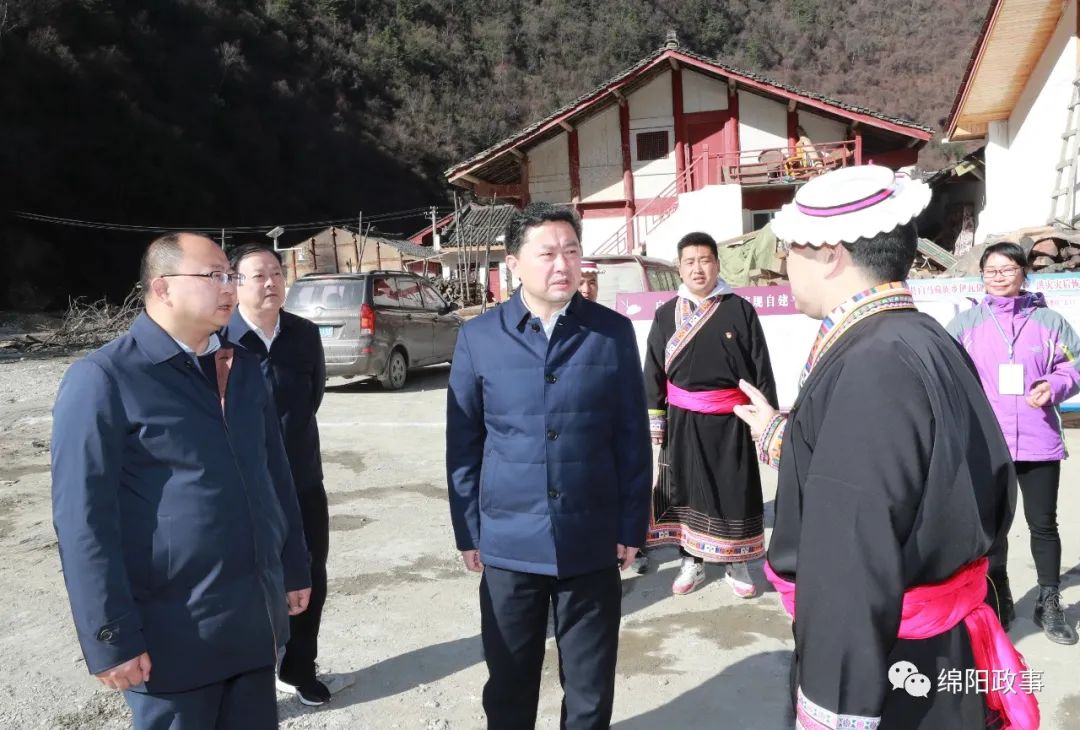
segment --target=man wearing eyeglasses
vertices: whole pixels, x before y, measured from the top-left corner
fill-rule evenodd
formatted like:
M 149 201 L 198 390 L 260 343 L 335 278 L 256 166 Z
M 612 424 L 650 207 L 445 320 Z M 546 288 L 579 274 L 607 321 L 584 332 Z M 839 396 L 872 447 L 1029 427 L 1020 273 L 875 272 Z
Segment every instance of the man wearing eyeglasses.
M 311 582 L 296 493 L 284 450 L 276 410 L 254 354 L 227 346 L 216 334 L 233 315 L 238 277 L 214 241 L 181 232 L 160 237 L 147 247 L 140 269 L 146 309 L 124 335 L 72 365 L 62 381 L 55 406 L 52 444 L 53 512 L 64 575 L 77 633 L 88 668 L 105 686 L 124 691 L 137 729 L 272 728 L 277 726 L 274 670 L 280 648 L 288 640 L 289 617 L 307 609 Z
M 280 255 L 272 249 L 256 244 L 245 244 L 230 251 L 230 264 L 243 278 L 237 291 L 238 305 L 229 324 L 226 337 L 235 346 L 257 355 L 273 393 L 286 450 L 299 500 L 305 537 L 311 557 L 312 594 L 308 610 L 290 619 L 290 637 L 278 673 L 278 690 L 296 694 L 302 704 L 318 707 L 331 699 L 331 691 L 341 687 L 340 676 L 327 679 L 329 686 L 317 677 L 318 634 L 327 587 L 326 565 L 329 546 L 329 521 L 327 497 L 323 484 L 318 426 L 316 417 L 324 392 L 326 373 L 323 349 L 318 327 L 306 319 L 284 311 L 285 281 Z

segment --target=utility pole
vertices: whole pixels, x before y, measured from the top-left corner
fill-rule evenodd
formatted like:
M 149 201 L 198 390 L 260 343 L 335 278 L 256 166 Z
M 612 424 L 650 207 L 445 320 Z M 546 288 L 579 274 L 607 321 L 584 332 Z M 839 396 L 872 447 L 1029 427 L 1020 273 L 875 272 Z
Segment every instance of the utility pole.
M 353 245 L 357 263 L 356 266 L 356 271 L 359 272 L 362 270 L 360 256 L 361 252 L 357 240 L 362 231 L 362 210 L 358 214 L 358 225 L 356 230 L 356 234 L 353 235 Z

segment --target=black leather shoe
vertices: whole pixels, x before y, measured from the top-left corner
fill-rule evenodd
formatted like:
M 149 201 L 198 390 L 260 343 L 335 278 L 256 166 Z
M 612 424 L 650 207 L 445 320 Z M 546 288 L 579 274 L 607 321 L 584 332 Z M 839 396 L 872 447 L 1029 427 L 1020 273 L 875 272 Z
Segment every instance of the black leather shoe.
M 1041 586 L 1034 613 L 1034 620 L 1037 626 L 1041 627 L 1048 638 L 1053 642 L 1066 645 L 1076 644 L 1078 640 L 1077 632 L 1067 621 L 1061 605 L 1060 593 L 1057 586 Z

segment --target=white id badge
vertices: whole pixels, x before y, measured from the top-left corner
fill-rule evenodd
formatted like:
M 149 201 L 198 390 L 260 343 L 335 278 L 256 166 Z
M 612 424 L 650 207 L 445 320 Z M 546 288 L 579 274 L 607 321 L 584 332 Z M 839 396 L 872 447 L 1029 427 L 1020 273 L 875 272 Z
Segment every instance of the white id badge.
M 1023 364 L 1017 363 L 1001 363 L 999 366 L 999 394 L 1004 395 L 1008 395 L 1021 396 L 1025 394 L 1024 371 Z

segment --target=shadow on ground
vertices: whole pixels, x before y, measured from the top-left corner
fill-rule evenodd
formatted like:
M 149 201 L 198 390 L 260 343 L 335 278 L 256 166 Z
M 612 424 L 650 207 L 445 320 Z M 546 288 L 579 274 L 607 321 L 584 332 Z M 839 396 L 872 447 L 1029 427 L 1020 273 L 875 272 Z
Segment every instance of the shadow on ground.
M 637 716 L 614 724 L 612 730 L 656 730 L 660 728 L 681 728 L 722 727 L 726 730 L 754 730 L 794 726 L 794 718 L 789 702 L 763 701 L 787 694 L 790 651 L 771 651 L 753 655 L 737 662 L 698 686 L 676 697 L 666 704 Z
M 384 389 L 376 378 L 371 378 L 347 380 L 342 378 L 332 378 L 328 380 L 326 388 L 327 392 L 345 393 L 365 393 L 385 395 L 391 395 L 398 393 L 418 392 L 446 388 L 448 382 L 450 367 L 447 363 L 409 371 L 405 386 L 397 391 L 391 391 Z

